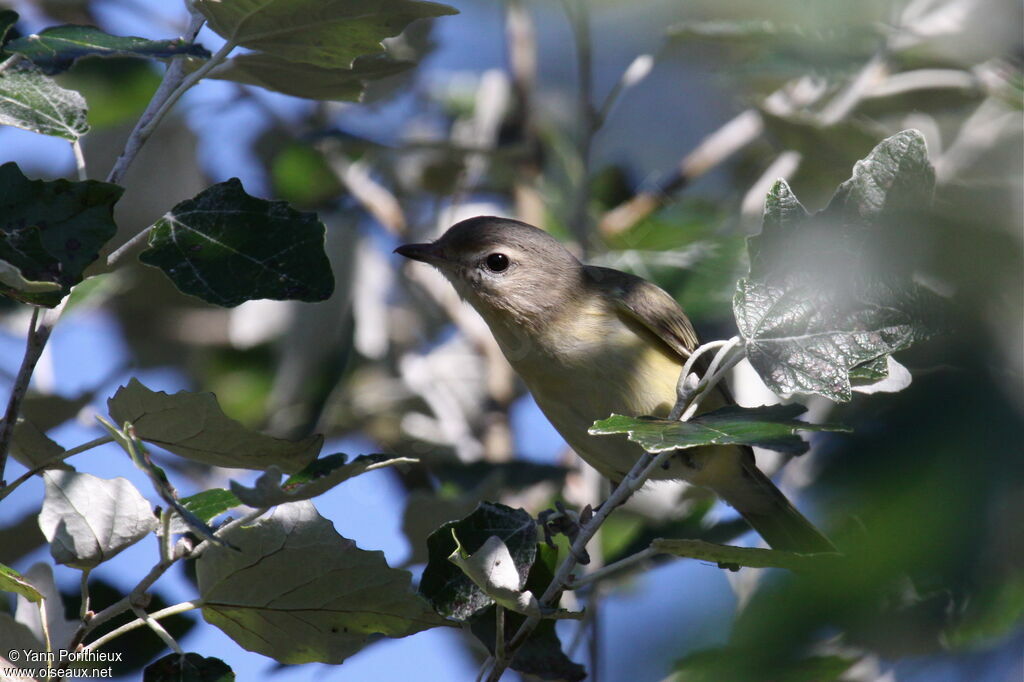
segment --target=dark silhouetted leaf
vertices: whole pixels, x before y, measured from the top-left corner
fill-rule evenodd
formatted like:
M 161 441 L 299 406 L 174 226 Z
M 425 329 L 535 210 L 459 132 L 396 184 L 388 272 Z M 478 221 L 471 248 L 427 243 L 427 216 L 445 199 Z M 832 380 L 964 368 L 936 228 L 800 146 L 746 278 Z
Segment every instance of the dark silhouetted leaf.
M 210 657 L 204 657 L 195 653 L 187 653 L 183 655 L 172 653 L 147 666 L 144 671 L 143 682 L 233 682 L 236 678 L 234 672 L 221 659 Z
M 284 504 L 252 526 L 235 528 L 224 537 L 240 550 L 213 546 L 197 561 L 197 579 L 203 602 L 202 615 L 245 648 L 289 664 L 312 662 L 339 663 L 361 649 L 372 634 L 400 638 L 444 623 L 410 588 L 410 573 L 388 567 L 382 552 L 360 550 L 354 542 L 338 535 L 331 522 L 321 517 L 309 501 Z
M 274 438 L 249 429 L 224 414 L 212 393 L 194 393 L 183 391 L 172 394 L 151 391 L 135 378 L 122 387 L 107 401 L 110 414 L 119 427 L 129 421 L 133 426 L 137 437 L 183 457 L 215 466 L 263 470 L 274 465 L 287 472 L 300 471 L 317 456 L 323 441 L 323 436 L 315 435 L 296 441 Z
M 536 555 L 536 525 L 532 517 L 522 509 L 514 509 L 498 503 L 483 502 L 470 515 L 459 521 L 446 523 L 429 536 L 427 540 L 429 559 L 420 582 L 419 591 L 441 615 L 458 620 L 465 620 L 494 602 L 456 566 L 447 559 L 457 547 L 452 534 L 453 529 L 466 552 L 473 554 L 492 536 L 498 536 L 509 549 L 521 578 L 525 580 Z
M 686 422 L 650 417 L 634 417 L 615 415 L 595 423 L 588 432 L 594 435 L 628 434 L 629 439 L 651 453 L 711 445 L 737 444 L 757 446 L 798 455 L 809 447 L 795 432 L 800 431 L 850 431 L 847 427 L 831 424 L 814 424 L 793 420 L 806 411 L 806 407 L 796 404 L 748 408 L 729 406 L 697 416 Z
M 267 52 L 286 60 L 308 63 L 327 68 L 348 68 L 357 56 L 383 51 L 381 41 L 385 38 L 398 35 L 414 20 L 458 13 L 455 9 L 442 4 L 409 0 L 233 0 L 226 2 L 218 0 L 198 0 L 194 6 L 207 17 L 210 27 L 231 43 Z
M 356 58 L 351 68 L 330 68 L 282 59 L 275 54 L 261 53 L 241 54 L 213 69 L 208 77 L 239 82 L 298 97 L 321 100 L 359 101 L 362 97 L 366 81 L 394 75 L 413 67 L 413 63 L 394 60 L 382 55 L 366 55 Z
M 132 57 L 166 59 L 178 55 L 189 55 L 197 57 L 210 57 L 209 52 L 203 46 L 188 43 L 180 39 L 168 40 L 152 40 L 141 38 L 109 35 L 96 27 L 65 25 L 45 29 L 41 33 L 24 36 L 11 41 L 3 47 L 5 51 L 20 54 L 33 62 L 49 75 L 65 71 L 78 59 L 91 56 L 110 57 Z
M 0 166 L 0 261 L 16 268 L 24 279 L 34 282 L 47 282 L 58 285 L 53 291 L 18 290 L 7 285 L 8 280 L 0 275 L 0 293 L 37 305 L 54 306 L 81 280 L 84 269 L 95 260 L 101 247 L 117 232 L 113 218 L 113 207 L 124 191 L 118 186 L 96 181 L 72 182 L 65 180 L 45 181 L 27 179 L 14 162 Z M 1 272 L 10 268 L 0 267 Z
M 342 454 L 335 454 L 315 461 L 302 471 L 292 476 L 282 483 L 280 469 L 272 468 L 258 478 L 254 487 L 249 488 L 234 481 L 230 482 L 231 492 L 244 504 L 257 508 L 270 507 L 284 503 L 310 499 L 324 493 L 348 479 L 368 471 L 403 463 L 413 463 L 418 460 L 379 454 L 361 455 L 351 462 L 346 462 L 347 457 Z
M 265 298 L 280 300 L 322 301 L 329 297 L 334 287 L 333 276 L 324 249 L 325 228 L 314 214 L 295 211 L 284 202 L 264 200 L 247 195 L 237 177 L 208 188 L 192 199 L 181 202 L 152 226 L 147 249 L 139 255 L 142 262 L 162 269 L 181 291 L 218 305 L 232 307 L 249 300 Z

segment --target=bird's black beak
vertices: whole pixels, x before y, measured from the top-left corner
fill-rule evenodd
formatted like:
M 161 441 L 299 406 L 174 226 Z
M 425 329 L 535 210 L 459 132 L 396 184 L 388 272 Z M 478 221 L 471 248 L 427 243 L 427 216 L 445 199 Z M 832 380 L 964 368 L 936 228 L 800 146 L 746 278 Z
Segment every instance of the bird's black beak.
M 444 259 L 436 243 L 421 243 L 417 244 L 408 244 L 400 246 L 393 251 L 405 257 L 430 264 L 436 264 Z

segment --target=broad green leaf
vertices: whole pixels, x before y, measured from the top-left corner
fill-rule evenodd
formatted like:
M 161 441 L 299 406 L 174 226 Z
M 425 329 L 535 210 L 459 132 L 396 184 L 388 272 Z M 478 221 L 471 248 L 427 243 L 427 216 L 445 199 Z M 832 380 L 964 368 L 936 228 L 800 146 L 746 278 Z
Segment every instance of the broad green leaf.
M 925 139 L 918 130 L 905 130 L 880 142 L 868 156 L 855 164 L 851 178 L 840 185 L 825 211 L 824 215 L 839 214 L 849 223 L 875 224 L 887 219 L 899 218 L 904 214 L 913 212 L 931 203 L 935 181 L 935 172 L 929 160 Z
M 317 456 L 323 441 L 323 436 L 315 435 L 296 441 L 274 438 L 249 429 L 224 414 L 212 393 L 195 393 L 180 391 L 172 395 L 152 391 L 133 378 L 126 386 L 122 386 L 108 402 L 108 411 L 118 426 L 130 421 L 138 438 L 156 445 L 182 457 L 214 466 L 263 470 L 275 465 L 285 472 L 299 472 Z
M 594 435 L 627 434 L 629 439 L 651 453 L 711 445 L 752 445 L 797 455 L 807 450 L 808 444 L 797 435 L 796 431 L 849 431 L 848 427 L 832 424 L 813 424 L 793 419 L 806 411 L 806 407 L 796 404 L 748 408 L 729 406 L 697 416 L 687 422 L 651 417 L 634 417 L 615 415 L 595 423 L 588 432 Z
M 900 250 L 888 246 L 899 241 L 900 229 L 914 213 L 927 210 L 935 179 L 920 132 L 905 131 L 881 142 L 869 156 L 856 164 L 852 178 L 842 184 L 825 211 L 809 216 L 783 180 L 777 182 L 767 197 L 762 233 L 749 239 L 750 275 L 738 283 L 732 306 L 751 364 L 770 388 L 778 394 L 820 394 L 839 402 L 852 398 L 851 370 L 873 363 L 887 363 L 886 357 L 935 332 L 939 297 L 912 281 L 909 267 L 900 260 Z M 893 391 L 907 383 L 891 381 Z
M 9 592 L 13 592 L 22 596 L 32 602 L 38 602 L 43 599 L 43 595 L 28 581 L 18 572 L 4 564 L 0 564 L 0 591 Z
M 227 490 L 219 488 L 204 491 L 180 500 L 182 506 L 197 517 L 204 523 L 208 523 L 218 516 L 230 510 L 243 504 L 234 494 Z
M 442 616 L 463 621 L 495 602 L 456 566 L 447 559 L 457 547 L 452 534 L 453 530 L 467 553 L 473 554 L 494 535 L 504 542 L 511 554 L 520 577 L 524 582 L 536 556 L 537 531 L 534 519 L 522 509 L 514 509 L 498 503 L 482 502 L 473 513 L 461 520 L 444 524 L 427 539 L 429 559 L 420 582 L 419 591 Z
M 537 627 L 516 654 L 510 666 L 513 670 L 543 679 L 575 682 L 587 677 L 583 666 L 570 660 L 564 652 L 552 619 L 544 619 Z M 554 578 L 559 551 L 541 543 L 537 548 L 537 556 L 527 578 L 525 589 L 535 594 L 542 594 Z M 497 635 L 495 607 L 493 605 L 470 619 L 470 632 L 494 655 Z M 525 619 L 522 615 L 512 612 L 505 612 L 505 639 L 511 639 Z
M 858 660 L 836 656 L 815 656 L 794 660 L 786 660 L 782 657 L 771 659 L 772 667 L 766 667 L 765 654 L 760 651 L 746 651 L 739 647 L 715 649 L 706 649 L 689 654 L 676 664 L 676 675 L 672 678 L 692 682 L 720 682 L 724 680 L 776 680 L 782 682 L 834 682 L 840 679 Z
M 181 202 L 152 226 L 147 249 L 139 255 L 142 262 L 162 269 L 180 291 L 221 306 L 232 307 L 245 301 L 264 298 L 280 300 L 322 301 L 330 296 L 334 287 L 333 275 L 324 250 L 325 228 L 315 214 L 295 211 L 284 202 L 264 200 L 247 195 L 237 177 L 208 188 L 192 199 Z
M 444 623 L 410 588 L 410 573 L 388 567 L 382 552 L 360 550 L 354 542 L 337 534 L 332 523 L 319 515 L 312 503 L 305 501 L 281 505 L 269 516 L 248 527 L 235 528 L 224 537 L 240 550 L 212 546 L 197 561 L 197 577 L 204 618 L 224 631 L 241 646 L 287 664 L 312 662 L 339 663 L 360 650 L 371 636 L 403 637 Z
M 24 418 L 19 418 L 16 423 L 14 432 L 10 447 L 10 453 L 12 457 L 27 468 L 33 469 L 55 459 L 65 452 L 64 448 L 51 439 L 32 422 Z M 62 462 L 49 467 L 53 469 L 71 470 L 70 466 Z
M 267 52 L 286 60 L 308 63 L 327 68 L 349 68 L 357 56 L 383 51 L 382 39 L 400 34 L 413 20 L 458 13 L 455 9 L 442 4 L 409 0 L 197 0 L 195 7 L 207 17 L 210 27 L 232 44 Z
M 158 525 L 151 506 L 127 479 L 120 477 L 109 480 L 83 473 L 58 471 L 44 473 L 45 495 L 42 509 L 39 516 L 39 525 L 50 544 L 51 554 L 56 562 L 78 568 L 92 568 L 109 559 L 155 530 Z
M 47 282 L 57 285 L 57 290 L 32 292 L 13 288 L 0 281 L 0 293 L 27 302 L 51 307 L 57 305 L 70 288 L 81 281 L 84 269 L 97 258 L 100 248 L 117 232 L 113 218 L 113 207 L 124 191 L 119 186 L 96 181 L 72 182 L 61 179 L 52 181 L 28 180 L 14 162 L 0 166 L 0 262 L 6 262 L 18 270 L 23 278 L 37 282 Z
M 327 491 L 348 479 L 368 471 L 404 463 L 416 463 L 415 459 L 377 454 L 360 456 L 351 462 L 346 463 L 347 455 L 335 454 L 314 461 L 302 471 L 290 477 L 282 485 L 280 469 L 273 467 L 258 478 L 254 487 L 246 487 L 234 481 L 230 482 L 231 492 L 244 504 L 257 508 L 270 507 L 285 503 L 311 499 Z
M 364 55 L 355 59 L 350 68 L 333 68 L 286 60 L 274 54 L 262 53 L 250 53 L 234 57 L 211 71 L 208 77 L 257 86 L 285 94 L 303 98 L 322 100 L 360 101 L 367 81 L 394 75 L 413 67 L 413 63 L 393 60 L 383 55 Z
M 109 57 L 132 57 L 165 59 L 180 55 L 188 55 L 196 57 L 210 57 L 209 51 L 199 45 L 188 43 L 182 39 L 164 40 L 152 40 L 136 37 L 111 35 L 91 26 L 64 25 L 45 29 L 41 33 L 24 36 L 11 41 L 4 46 L 4 51 L 19 54 L 30 60 L 48 74 L 53 74 L 68 70 L 77 59 L 90 56 Z
M 40 69 L 27 61 L 23 61 L 0 71 L 0 125 L 9 125 L 45 135 L 60 137 L 75 142 L 89 130 L 87 119 L 87 107 L 84 99 L 78 92 L 61 88 Z
M 143 682 L 232 682 L 237 678 L 231 668 L 220 659 L 212 657 L 205 657 L 195 653 L 187 653 L 183 655 L 171 653 L 146 666 L 143 675 Z

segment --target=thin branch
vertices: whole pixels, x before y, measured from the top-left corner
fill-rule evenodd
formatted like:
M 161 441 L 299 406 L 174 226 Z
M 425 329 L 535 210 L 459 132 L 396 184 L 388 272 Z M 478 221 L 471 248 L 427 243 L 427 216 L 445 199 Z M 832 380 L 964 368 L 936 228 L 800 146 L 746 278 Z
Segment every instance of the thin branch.
M 668 202 L 671 196 L 761 136 L 764 126 L 763 120 L 757 109 L 747 109 L 708 136 L 681 160 L 677 169 L 654 188 L 642 191 L 605 214 L 599 223 L 598 228 L 603 235 L 614 235 L 623 232 Z
M 9 485 L 0 490 L 0 500 L 2 500 L 11 493 L 18 487 L 34 476 L 73 456 L 107 443 L 113 442 L 113 438 L 109 436 L 105 436 L 93 440 L 61 453 L 59 456 L 45 462 L 26 472 Z
M 0 74 L 16 65 L 25 58 L 21 53 L 15 53 L 10 57 L 2 62 L 0 62 Z
M 837 552 L 803 553 L 771 549 L 739 547 L 708 542 L 703 540 L 689 539 L 654 539 L 647 550 L 654 555 L 663 554 L 712 562 L 727 566 L 739 566 L 753 568 L 782 568 L 794 571 L 803 571 L 826 567 L 843 557 Z
M 53 327 L 53 322 L 45 320 L 46 314 L 38 307 L 34 307 L 27 335 L 26 346 L 21 366 L 13 384 L 0 430 L 0 485 L 2 482 L 10 445 L 20 410 L 31 380 L 32 374 L 42 354 Z
M 572 581 L 570 588 L 576 590 L 586 586 L 605 579 L 610 576 L 615 575 L 638 564 L 646 562 L 658 554 L 652 548 L 648 548 L 606 566 L 600 569 L 589 573 Z
M 151 224 L 138 233 L 110 254 L 107 258 L 106 263 L 109 269 L 116 265 L 125 255 L 147 239 L 153 226 Z
M 180 646 L 176 641 L 158 621 L 141 607 L 133 605 L 132 611 L 164 642 L 164 644 L 175 653 L 182 656 L 184 653 Z
M 138 153 L 169 108 L 168 101 L 172 104 L 185 91 L 180 89 L 186 79 L 184 72 L 186 57 L 178 57 L 171 62 L 166 71 L 163 80 L 129 136 L 124 149 L 108 175 L 107 182 L 120 184 Z M 205 22 L 205 18 L 193 8 L 189 26 L 184 39 L 189 42 L 193 42 Z M 217 64 L 210 65 L 212 58 L 194 73 L 205 72 Z
M 82 651 L 92 651 L 126 633 L 147 624 L 149 619 L 155 621 L 202 607 L 202 600 L 188 601 L 167 607 L 148 615 L 148 619 L 139 618 L 115 629 L 85 646 Z
M 88 179 L 86 163 L 80 139 L 75 139 L 71 144 L 72 149 L 75 160 L 77 176 L 80 182 Z

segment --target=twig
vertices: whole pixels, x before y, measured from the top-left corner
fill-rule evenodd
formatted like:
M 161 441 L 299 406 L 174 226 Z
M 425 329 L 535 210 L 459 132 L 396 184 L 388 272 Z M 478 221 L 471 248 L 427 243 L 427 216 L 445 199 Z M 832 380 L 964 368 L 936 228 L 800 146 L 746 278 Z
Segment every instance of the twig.
M 26 472 L 10 484 L 0 490 L 0 500 L 2 500 L 11 493 L 19 486 L 34 476 L 73 456 L 107 443 L 113 442 L 113 438 L 109 436 L 105 436 L 93 440 L 64 452 L 60 455 Z
M 794 571 L 803 571 L 822 567 L 842 558 L 841 554 L 836 552 L 801 553 L 797 552 L 760 548 L 749 548 L 718 544 L 696 539 L 654 539 L 647 550 L 655 554 L 665 554 L 679 557 L 713 562 L 722 565 L 755 568 L 782 568 Z
M 53 327 L 53 322 L 47 321 L 44 314 L 39 307 L 34 307 L 28 331 L 25 352 L 9 398 L 2 425 L 0 425 L 0 484 L 2 484 L 9 449 L 18 416 L 34 370 L 42 354 Z
M 175 101 L 183 91 L 178 92 L 185 80 L 185 57 L 180 57 L 173 60 L 166 70 L 163 80 L 130 134 L 124 149 L 108 175 L 107 182 L 120 184 L 139 151 L 148 139 L 156 125 L 167 111 L 165 105 L 176 92 Z M 205 22 L 205 18 L 193 8 L 188 29 L 184 37 L 186 41 L 193 42 Z M 204 67 L 209 65 L 209 60 Z
M 183 655 L 184 653 L 180 646 L 176 641 L 156 619 L 142 608 L 134 604 L 131 610 L 163 641 L 165 645 L 178 655 Z
M 82 651 L 92 651 L 126 633 L 147 624 L 149 619 L 155 621 L 202 607 L 202 600 L 188 601 L 167 607 L 148 615 L 148 619 L 139 618 L 115 629 L 92 642 L 84 647 Z
M 80 182 L 88 179 L 86 163 L 80 139 L 76 139 L 70 143 L 71 145 L 74 156 L 76 165 L 77 176 Z
M 599 231 L 605 235 L 614 235 L 623 232 L 667 202 L 672 195 L 727 159 L 760 136 L 764 126 L 762 117 L 756 109 L 747 109 L 708 136 L 680 161 L 678 168 L 653 189 L 642 191 L 605 214 L 598 224 Z
M 80 586 L 81 595 L 80 618 L 83 622 L 87 619 L 90 608 L 90 601 L 88 585 L 88 580 L 90 569 L 86 568 L 81 571 Z
M 10 57 L 2 62 L 0 62 L 0 74 L 16 65 L 25 58 L 21 53 L 15 53 Z
M 643 550 L 576 579 L 572 583 L 570 588 L 576 590 L 604 579 L 611 575 L 618 573 L 637 564 L 645 562 L 658 554 L 650 547 Z
M 108 268 L 112 267 L 131 250 L 147 239 L 153 226 L 151 225 L 145 228 L 119 247 L 108 256 L 106 263 Z

